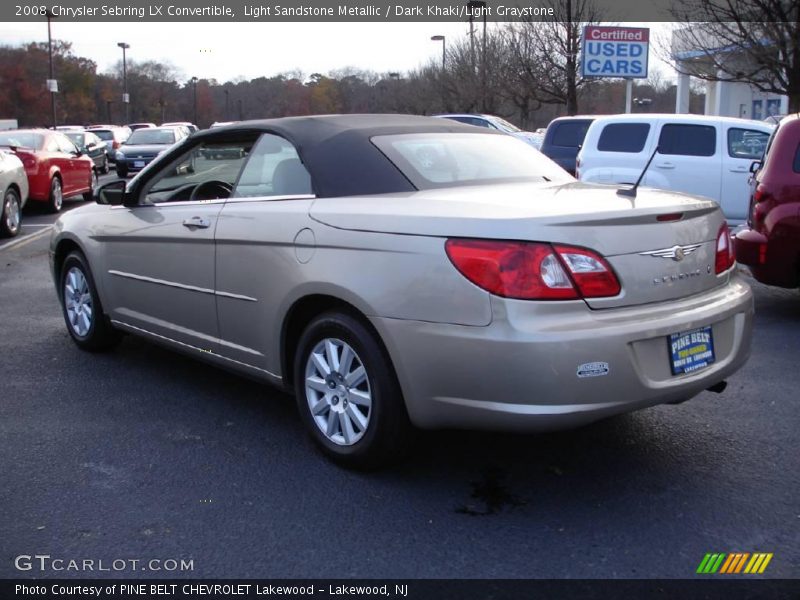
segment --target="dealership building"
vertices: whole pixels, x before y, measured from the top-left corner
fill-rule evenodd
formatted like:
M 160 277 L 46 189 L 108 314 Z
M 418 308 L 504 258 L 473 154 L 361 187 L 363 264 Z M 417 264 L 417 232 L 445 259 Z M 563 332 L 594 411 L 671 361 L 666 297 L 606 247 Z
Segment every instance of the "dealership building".
M 716 66 L 723 62 L 729 65 L 727 69 L 745 72 L 752 70 L 752 64 L 748 63 L 747 58 L 729 47 L 721 47 L 712 53 L 706 48 L 694 48 L 689 36 L 681 35 L 684 30 L 679 29 L 672 34 L 672 57 L 676 64 L 678 72 L 678 87 L 675 108 L 675 113 L 689 113 L 689 82 L 692 74 L 702 75 L 705 81 L 706 97 L 705 114 L 727 117 L 737 117 L 760 120 L 772 115 L 785 115 L 789 110 L 789 98 L 783 95 L 760 91 L 750 84 L 725 81 L 725 73 L 717 70 Z M 708 77 L 720 79 L 708 81 Z
M 703 75 L 704 81 L 708 76 L 720 79 L 705 81 L 705 105 L 704 114 L 711 115 L 737 117 L 760 120 L 772 115 L 780 115 L 788 113 L 788 96 L 762 92 L 750 84 L 725 81 L 725 73 L 717 70 L 715 63 L 724 62 L 736 67 L 736 71 L 746 72 L 752 68 L 745 57 L 730 48 L 721 47 L 710 55 L 707 49 L 693 47 L 690 41 L 678 30 L 672 36 L 672 56 L 677 66 L 677 80 L 676 113 L 689 113 L 690 83 L 691 74 Z

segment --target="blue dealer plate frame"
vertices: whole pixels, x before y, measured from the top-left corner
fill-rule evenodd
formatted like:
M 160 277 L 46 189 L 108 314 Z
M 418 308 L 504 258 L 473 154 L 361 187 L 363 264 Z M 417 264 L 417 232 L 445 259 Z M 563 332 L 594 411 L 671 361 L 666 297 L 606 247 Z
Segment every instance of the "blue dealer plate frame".
M 673 375 L 678 375 L 692 373 L 706 368 L 715 362 L 715 356 L 712 327 L 706 326 L 693 330 L 672 334 L 667 337 L 668 346 L 670 357 L 670 366 Z

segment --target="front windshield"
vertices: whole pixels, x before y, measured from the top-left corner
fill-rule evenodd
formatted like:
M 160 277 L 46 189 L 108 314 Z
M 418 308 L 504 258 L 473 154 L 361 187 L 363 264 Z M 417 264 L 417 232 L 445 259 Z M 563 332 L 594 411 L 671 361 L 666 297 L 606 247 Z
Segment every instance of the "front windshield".
M 496 134 L 450 133 L 441 132 L 398 135 L 376 136 L 371 140 L 418 189 L 429 189 L 470 184 L 483 184 L 520 181 L 542 182 L 547 181 L 564 182 L 573 181 L 572 177 L 556 164 L 528 144 L 510 136 Z
M 166 129 L 144 128 L 133 132 L 126 142 L 126 145 L 169 145 L 175 143 L 175 135 L 174 131 Z
M 43 137 L 41 134 L 14 131 L 0 134 L 0 145 L 6 146 L 23 147 L 32 148 L 36 149 L 40 148 L 43 142 Z
M 523 131 L 502 118 L 497 117 L 493 117 L 491 120 L 497 127 L 504 131 L 513 133 Z

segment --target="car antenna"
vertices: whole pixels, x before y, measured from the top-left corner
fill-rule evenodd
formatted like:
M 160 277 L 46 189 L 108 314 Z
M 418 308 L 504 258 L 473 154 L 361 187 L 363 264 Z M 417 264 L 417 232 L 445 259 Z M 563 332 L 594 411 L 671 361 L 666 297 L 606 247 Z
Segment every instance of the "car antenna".
M 637 189 L 640 184 L 650 165 L 655 156 L 659 152 L 659 147 L 657 146 L 647 162 L 639 177 L 636 182 L 632 187 L 628 188 L 622 188 L 617 190 L 617 195 L 633 198 L 636 198 L 637 193 Z

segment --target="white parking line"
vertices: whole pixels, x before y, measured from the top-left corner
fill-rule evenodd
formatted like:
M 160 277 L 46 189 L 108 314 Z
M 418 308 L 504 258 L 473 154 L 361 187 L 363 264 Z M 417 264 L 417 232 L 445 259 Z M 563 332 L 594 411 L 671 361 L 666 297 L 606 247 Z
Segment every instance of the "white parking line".
M 6 243 L 0 246 L 0 251 L 14 249 L 25 245 L 40 238 L 49 233 L 49 232 L 53 227 L 53 225 L 48 225 L 39 231 L 16 239 Z
M 50 227 L 53 225 L 51 224 L 30 224 L 24 223 L 20 226 L 25 227 L 30 227 L 37 228 L 46 227 Z

